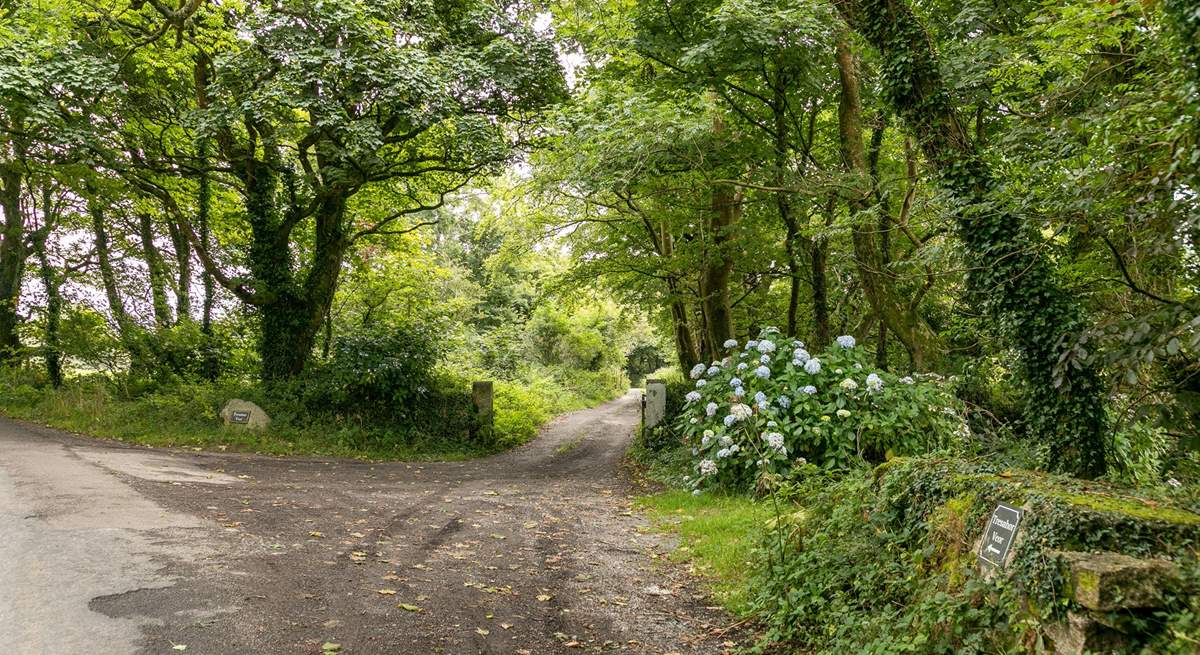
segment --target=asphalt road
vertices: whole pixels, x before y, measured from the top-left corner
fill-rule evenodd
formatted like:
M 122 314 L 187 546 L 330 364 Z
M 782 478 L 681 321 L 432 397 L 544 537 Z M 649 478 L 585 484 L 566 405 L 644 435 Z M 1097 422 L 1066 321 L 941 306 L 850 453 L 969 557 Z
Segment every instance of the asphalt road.
M 438 654 L 509 653 L 520 655 L 593 652 L 723 653 L 732 642 L 723 628 L 733 621 L 707 601 L 698 582 L 663 557 L 670 547 L 633 512 L 618 468 L 637 418 L 637 398 L 632 394 L 603 406 L 559 417 L 530 445 L 494 457 L 462 463 L 372 463 L 153 450 L 87 439 L 0 419 L 0 641 L 4 651 L 26 655 L 237 654 L 322 654 L 325 644 L 340 644 L 340 653 Z

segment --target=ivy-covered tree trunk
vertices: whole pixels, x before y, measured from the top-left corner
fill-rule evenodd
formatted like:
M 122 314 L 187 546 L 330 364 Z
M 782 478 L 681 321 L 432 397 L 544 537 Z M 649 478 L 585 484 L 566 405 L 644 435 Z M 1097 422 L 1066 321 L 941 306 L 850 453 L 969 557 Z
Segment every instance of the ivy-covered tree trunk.
M 812 284 L 813 326 L 813 338 L 817 348 L 822 348 L 828 345 L 832 340 L 828 299 L 827 263 L 828 255 L 828 241 L 822 236 L 818 236 L 810 241 L 810 276 Z
M 119 338 L 130 358 L 130 371 L 144 371 L 150 358 L 139 338 L 136 324 L 124 307 L 112 258 L 110 239 L 106 223 L 106 215 L 100 200 L 93 189 L 89 189 L 87 203 L 92 222 L 94 247 L 102 285 Z
M 159 329 L 168 327 L 173 323 L 173 319 L 166 291 L 167 279 L 167 271 L 162 255 L 154 241 L 153 222 L 148 212 L 140 212 L 138 218 L 139 235 L 143 252 L 143 257 L 147 267 L 155 324 Z
M 881 330 L 893 332 L 910 352 L 914 368 L 923 371 L 931 357 L 943 349 L 937 335 L 927 323 L 898 296 L 894 282 L 887 272 L 887 265 L 875 236 L 878 223 L 869 220 L 875 186 L 869 170 L 863 138 L 863 123 L 857 66 L 846 34 L 842 34 L 836 44 L 836 57 L 841 85 L 839 104 L 839 128 L 843 162 L 846 169 L 858 182 L 848 202 L 853 224 L 851 237 L 859 277 L 869 304 L 884 326 Z
M 54 388 L 61 387 L 63 383 L 62 362 L 62 354 L 60 342 L 60 331 L 62 308 L 61 285 L 57 269 L 51 264 L 47 250 L 46 241 L 49 235 L 48 229 L 33 241 L 33 247 L 37 254 L 41 280 L 47 297 L 46 317 L 43 335 L 43 348 L 42 352 L 48 376 Z
M 690 312 L 679 287 L 679 280 L 677 276 L 671 275 L 665 280 L 669 297 L 668 302 L 672 322 L 674 343 L 681 370 L 688 371 L 698 363 L 699 356 L 689 320 Z M 655 240 L 660 255 L 669 260 L 674 254 L 674 237 L 663 223 Z
M 168 229 L 175 255 L 176 265 L 176 282 L 174 286 L 174 290 L 176 301 L 176 321 L 180 322 L 193 319 L 191 294 L 192 274 L 191 249 L 189 243 L 183 233 L 183 228 L 174 221 L 168 221 Z
M 728 185 L 719 185 L 713 190 L 712 209 L 709 215 L 709 248 L 702 277 L 701 289 L 707 332 L 708 355 L 715 359 L 723 343 L 735 335 L 729 284 L 734 262 L 729 250 L 731 246 L 731 229 L 735 224 L 741 210 L 739 195 Z
M 21 193 L 23 176 L 15 164 L 8 164 L 0 168 L 0 209 L 3 213 L 4 222 L 0 229 L 0 361 L 8 361 L 16 356 L 21 348 L 17 330 L 20 320 L 17 312 L 20 294 L 22 276 L 27 255 L 25 242 L 24 219 L 21 208 Z
M 922 150 L 939 177 L 941 184 L 957 204 L 957 230 L 966 247 L 972 288 L 978 291 L 987 311 L 1019 352 L 1027 388 L 1026 420 L 1033 437 L 1049 446 L 1049 467 L 1084 477 L 1101 476 L 1107 468 L 1106 441 L 1108 429 L 1103 387 L 1096 367 L 1076 360 L 1073 365 L 1059 366 L 1070 354 L 1072 339 L 1084 326 L 1082 315 L 1065 290 L 1058 284 L 1029 224 L 996 196 L 992 170 L 980 154 L 953 105 L 927 32 L 904 0 L 835 0 L 836 6 L 847 22 L 881 52 L 885 95 L 919 140 Z

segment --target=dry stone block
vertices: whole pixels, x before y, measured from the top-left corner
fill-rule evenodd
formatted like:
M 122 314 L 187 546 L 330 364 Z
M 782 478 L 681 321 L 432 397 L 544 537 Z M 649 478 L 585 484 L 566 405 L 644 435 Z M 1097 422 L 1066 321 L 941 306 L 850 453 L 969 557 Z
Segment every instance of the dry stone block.
M 1122 609 L 1130 609 L 1159 607 L 1163 599 L 1164 588 L 1169 587 L 1177 577 L 1177 569 L 1172 562 L 1160 559 L 1140 559 L 1117 553 L 1106 552 L 1098 553 L 1061 552 L 1056 554 L 1063 558 L 1070 572 L 1073 600 L 1078 604 L 1093 611 L 1106 612 Z

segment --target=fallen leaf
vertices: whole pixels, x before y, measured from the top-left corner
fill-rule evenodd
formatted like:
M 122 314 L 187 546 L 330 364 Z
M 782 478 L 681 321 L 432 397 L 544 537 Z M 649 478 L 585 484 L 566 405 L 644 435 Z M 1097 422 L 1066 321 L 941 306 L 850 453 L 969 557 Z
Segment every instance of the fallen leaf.
M 490 631 L 486 629 L 480 628 L 476 628 L 475 631 L 478 635 L 486 636 L 490 634 Z
M 391 596 L 397 594 L 396 590 L 392 589 L 380 589 L 376 592 L 382 595 L 386 595 Z
M 547 602 L 551 600 L 553 596 L 546 594 L 541 594 L 537 596 L 537 600 L 543 602 Z
M 173 645 L 173 650 L 180 651 L 184 651 L 187 649 L 187 645 L 181 644 L 175 644 L 177 645 Z
M 405 603 L 398 603 L 397 606 L 399 608 L 411 612 L 419 612 L 423 611 L 420 607 L 411 604 Z

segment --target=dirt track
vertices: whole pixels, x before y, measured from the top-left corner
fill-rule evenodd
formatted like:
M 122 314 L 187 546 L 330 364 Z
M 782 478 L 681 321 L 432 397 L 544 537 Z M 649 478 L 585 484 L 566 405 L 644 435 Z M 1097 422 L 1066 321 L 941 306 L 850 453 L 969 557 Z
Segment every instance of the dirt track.
M 708 605 L 696 583 L 657 556 L 669 548 L 631 512 L 618 468 L 637 416 L 637 399 L 633 394 L 603 406 L 559 417 L 532 444 L 502 455 L 463 463 L 385 464 L 149 450 L 76 438 L 7 421 L 0 424 L 0 635 L 22 655 L 174 654 L 179 644 L 190 654 L 322 653 L 322 643 L 338 643 L 346 654 L 422 654 L 631 652 L 642 653 L 722 653 L 728 637 L 716 630 L 731 619 Z

